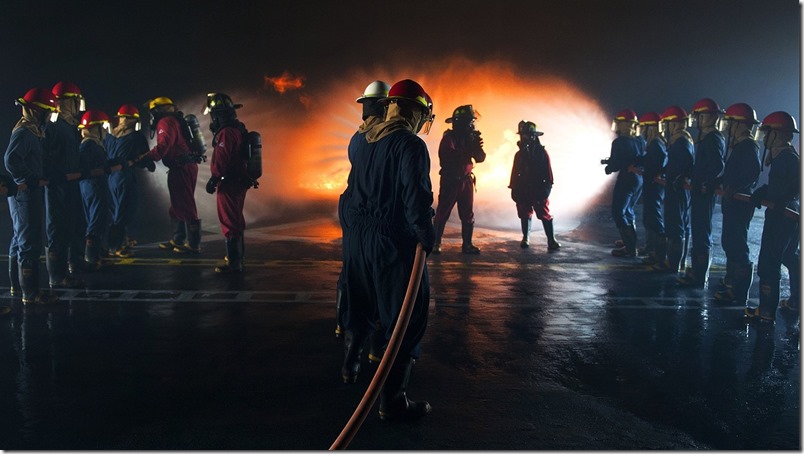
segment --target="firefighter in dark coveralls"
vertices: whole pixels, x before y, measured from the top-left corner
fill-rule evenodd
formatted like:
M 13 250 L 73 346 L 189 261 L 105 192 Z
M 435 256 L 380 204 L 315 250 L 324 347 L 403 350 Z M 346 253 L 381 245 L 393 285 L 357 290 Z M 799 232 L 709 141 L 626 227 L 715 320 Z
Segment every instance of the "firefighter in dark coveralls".
M 375 80 L 369 84 L 363 92 L 356 100 L 362 107 L 362 123 L 352 137 L 350 141 L 350 149 L 357 146 L 357 141 L 365 141 L 365 134 L 375 125 L 383 121 L 386 107 L 378 102 L 387 96 L 390 85 L 380 80 Z M 343 271 L 338 276 L 336 298 L 336 325 L 335 332 L 336 338 L 343 337 L 342 319 L 345 308 L 344 299 L 344 292 Z M 347 357 L 351 358 L 343 372 L 344 382 L 354 382 L 359 372 L 362 346 L 357 346 L 351 353 L 347 353 Z M 342 214 L 344 194 L 339 197 L 338 211 L 339 219 L 343 218 Z M 368 354 L 371 361 L 380 359 L 375 350 Z M 348 349 L 354 343 L 347 340 L 345 343 Z M 343 235 L 347 234 L 342 224 Z M 346 244 L 344 239 L 341 244 Z
M 103 143 L 109 127 L 109 118 L 104 112 L 96 110 L 89 110 L 84 113 L 78 126 L 81 131 L 82 141 L 79 149 L 80 165 L 83 174 L 80 185 L 86 222 L 84 268 L 91 271 L 101 268 L 101 246 L 107 230 L 109 209 L 107 176 L 103 173 L 96 175 L 90 173 L 92 169 L 104 169 L 107 165 L 107 156 Z
M 83 205 L 78 180 L 68 181 L 65 175 L 79 172 L 79 148 L 81 137 L 77 127 L 83 110 L 85 101 L 79 88 L 74 83 L 62 81 L 56 84 L 52 90 L 58 106 L 58 119 L 45 130 L 45 174 L 50 183 L 45 188 L 45 207 L 47 244 L 46 259 L 50 288 L 79 288 L 84 286 L 83 282 L 70 274 L 71 270 L 79 270 L 83 268 L 85 222 L 83 212 Z
M 535 123 L 523 120 L 518 123 L 518 133 L 521 139 L 518 143 L 519 151 L 515 154 L 509 186 L 512 198 L 516 204 L 517 213 L 520 220 L 523 236 L 520 246 L 524 248 L 529 247 L 529 235 L 532 217 L 535 211 L 537 219 L 541 219 L 547 240 L 549 251 L 555 251 L 561 247 L 554 237 L 553 218 L 549 211 L 549 197 L 554 181 L 549 155 L 539 139 L 543 132 L 538 131 Z
M 6 174 L 0 173 L 0 195 L 9 198 L 15 196 L 17 192 L 17 187 L 12 178 Z M 0 307 L 0 315 L 5 315 L 11 313 L 11 307 L 4 305 Z M 15 284 L 17 287 L 15 290 L 12 286 L 13 291 L 12 296 L 19 292 L 19 281 L 17 276 L 17 280 Z M 18 276 L 18 271 L 14 274 Z
M 623 246 L 611 251 L 612 255 L 620 257 L 634 257 L 636 253 L 637 236 L 634 209 L 642 190 L 642 177 L 636 168 L 638 161 L 644 153 L 644 143 L 638 136 L 638 119 L 636 114 L 633 110 L 627 109 L 620 112 L 615 116 L 611 129 L 618 135 L 612 144 L 610 157 L 606 160 L 605 174 L 609 175 L 614 172 L 618 174 L 613 193 L 611 209 L 613 218 L 620 234 Z
M 115 115 L 118 119 L 118 125 L 107 135 L 104 143 L 109 161 L 113 163 L 119 163 L 124 166 L 120 171 L 111 173 L 108 177 L 108 182 L 110 194 L 111 222 L 108 228 L 108 245 L 110 256 L 127 257 L 131 255 L 130 247 L 133 242 L 129 240 L 127 229 L 134 218 L 136 213 L 138 191 L 137 186 L 136 169 L 127 165 L 136 161 L 140 155 L 148 150 L 147 138 L 139 131 L 140 111 L 133 105 L 127 104 L 120 107 Z
M 643 189 L 642 193 L 643 207 L 643 222 L 646 233 L 645 263 L 650 265 L 663 262 L 666 257 L 666 242 L 663 209 L 665 190 L 664 186 L 659 183 L 663 181 L 664 168 L 667 161 L 666 143 L 660 132 L 660 116 L 654 112 L 648 112 L 639 117 L 640 129 L 647 143 L 645 155 L 640 158 L 638 166 L 643 178 Z
M 712 235 L 712 219 L 715 202 L 715 191 L 719 185 L 724 168 L 725 140 L 720 130 L 722 111 L 715 101 L 709 98 L 700 99 L 692 108 L 692 117 L 699 130 L 698 139 L 695 150 L 690 192 L 691 204 L 692 267 L 687 269 L 685 275 L 678 278 L 679 284 L 687 286 L 703 286 L 706 282 L 711 261 Z
M 457 201 L 458 212 L 462 225 L 462 254 L 479 254 L 480 250 L 472 244 L 474 224 L 473 200 L 476 181 L 472 171 L 475 164 L 483 162 L 486 157 L 480 132 L 476 130 L 474 124 L 479 115 L 471 105 L 463 105 L 454 110 L 452 117 L 445 119 L 446 123 L 452 123 L 452 129 L 445 131 L 439 146 L 440 173 L 440 183 L 438 201 L 434 222 L 436 231 L 435 254 L 441 254 L 441 238 L 453 207 Z
M 355 148 L 349 150 L 351 169 L 343 203 L 344 247 L 344 276 L 347 306 L 344 321 L 346 330 L 352 332 L 356 339 L 364 338 L 373 327 L 377 312 L 389 340 L 400 311 L 413 265 L 417 242 L 428 254 L 433 248 L 435 236 L 432 221 L 432 188 L 429 175 L 430 159 L 425 142 L 416 135 L 426 125 L 425 134 L 433 120 L 431 99 L 418 83 L 407 79 L 393 84 L 386 99 L 388 109 L 385 119 L 366 133 L 364 141 L 357 141 Z M 432 412 L 428 402 L 408 400 L 406 390 L 414 360 L 420 356 L 422 338 L 426 329 L 429 301 L 429 277 L 425 267 L 408 328 L 402 340 L 398 356 L 392 366 L 380 396 L 379 412 L 382 420 L 413 420 Z
M 745 306 L 753 279 L 754 265 L 749 258 L 748 231 L 755 207 L 743 201 L 738 201 L 733 198 L 736 193 L 751 194 L 761 171 L 759 152 L 759 146 L 755 139 L 755 128 L 758 123 L 754 109 L 744 103 L 737 103 L 727 108 L 724 117 L 726 124 L 725 131 L 727 135 L 727 153 L 722 181 L 721 207 L 722 211 L 722 235 L 721 242 L 726 258 L 726 275 L 719 281 L 723 289 L 715 293 L 715 299 L 722 302 L 734 302 Z
M 178 253 L 200 253 L 201 223 L 198 217 L 194 195 L 198 172 L 198 165 L 192 157 L 189 144 L 182 130 L 183 116 L 169 97 L 158 97 L 149 102 L 149 109 L 152 116 L 151 134 L 156 133 L 156 146 L 147 153 L 145 158 L 155 161 L 161 160 L 168 169 L 167 181 L 170 198 L 169 214 L 174 228 L 173 237 L 168 241 L 159 245 L 163 249 L 170 249 Z
M 4 164 L 17 186 L 17 194 L 8 198 L 10 213 L 13 225 L 13 234 L 9 249 L 9 257 L 15 258 L 19 266 L 14 270 L 10 269 L 11 294 L 16 296 L 22 288 L 22 300 L 24 304 L 48 304 L 58 302 L 58 297 L 42 292 L 39 287 L 39 258 L 42 251 L 42 230 L 44 210 L 44 196 L 43 186 L 48 182 L 44 177 L 43 161 L 44 157 L 43 141 L 45 136 L 44 131 L 51 120 L 55 120 L 56 106 L 51 90 L 38 88 L 30 89 L 23 97 L 17 99 L 17 104 L 21 106 L 22 116 L 13 129 L 7 150 L 4 156 Z
M 689 223 L 690 197 L 689 190 L 685 188 L 686 178 L 691 174 L 693 165 L 693 141 L 687 129 L 689 122 L 689 116 L 683 108 L 674 105 L 667 108 L 660 117 L 663 124 L 663 128 L 668 144 L 668 160 L 665 169 L 665 198 L 664 203 L 665 211 L 664 216 L 667 241 L 667 260 L 656 264 L 652 267 L 658 271 L 678 273 L 685 247 L 685 236 L 688 230 Z
M 242 104 L 234 104 L 229 96 L 223 93 L 210 93 L 207 97 L 205 113 L 211 116 L 210 129 L 213 134 L 213 153 L 211 163 L 211 176 L 206 185 L 206 191 L 210 194 L 218 193 L 216 199 L 218 217 L 226 244 L 226 254 L 225 263 L 216 267 L 215 272 L 220 274 L 239 273 L 243 271 L 245 218 L 243 212 L 247 190 L 253 185 L 247 173 L 244 147 L 247 131 L 244 125 L 237 118 L 236 109 L 241 108 Z
M 758 308 L 749 302 L 744 313 L 750 320 L 758 317 L 761 322 L 770 324 L 774 323 L 777 310 L 780 303 L 780 289 L 781 265 L 787 266 L 790 277 L 790 298 L 787 302 L 788 307 L 797 311 L 801 309 L 800 276 L 800 220 L 785 216 L 785 207 L 800 213 L 801 166 L 799 154 L 792 145 L 793 133 L 799 133 L 794 118 L 785 112 L 779 111 L 770 114 L 761 122 L 760 131 L 764 134 L 763 143 L 767 154 L 765 165 L 771 165 L 767 184 L 757 189 L 752 195 L 751 199 L 757 207 L 763 199 L 771 203 L 766 210 L 757 269 L 760 287 Z

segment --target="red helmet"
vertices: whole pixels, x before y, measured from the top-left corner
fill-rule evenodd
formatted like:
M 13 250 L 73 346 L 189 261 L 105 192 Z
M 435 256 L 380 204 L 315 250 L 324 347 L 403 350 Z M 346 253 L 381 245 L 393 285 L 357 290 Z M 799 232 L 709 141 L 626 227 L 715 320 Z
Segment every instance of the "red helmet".
M 764 118 L 760 126 L 760 129 L 769 129 L 781 131 L 799 133 L 795 119 L 788 113 L 782 111 L 778 111 L 770 114 Z
M 417 82 L 409 79 L 405 79 L 395 83 L 389 90 L 388 97 L 383 100 L 385 103 L 390 102 L 396 99 L 406 99 L 414 102 L 424 107 L 430 111 L 433 109 L 433 103 L 431 98 Z
M 642 114 L 639 118 L 639 125 L 656 125 L 660 122 L 661 118 L 657 113 L 653 112 L 647 112 Z
M 627 121 L 636 123 L 639 120 L 635 111 L 630 109 L 625 109 L 616 114 L 614 121 Z
M 685 110 L 677 105 L 673 105 L 665 109 L 665 110 L 660 117 L 661 121 L 682 121 L 686 122 L 689 116 Z
M 724 118 L 727 120 L 755 125 L 759 123 L 757 119 L 756 113 L 752 107 L 745 103 L 737 103 L 728 107 L 725 111 Z
M 63 81 L 57 83 L 52 90 L 52 94 L 58 99 L 70 97 L 82 97 L 81 91 L 79 87 L 71 82 L 67 82 Z
M 104 125 L 109 123 L 110 121 L 109 117 L 103 112 L 99 110 L 87 110 L 82 116 L 78 128 L 83 129 L 98 124 Z
M 120 107 L 117 112 L 115 116 L 118 117 L 126 117 L 138 119 L 141 117 L 138 110 L 135 106 L 130 104 L 127 104 Z
M 703 98 L 694 104 L 692 111 L 694 113 L 723 113 L 723 111 L 715 101 L 710 98 Z
M 55 112 L 57 107 L 52 92 L 49 90 L 41 88 L 32 88 L 22 97 L 17 99 L 16 103 L 19 105 L 44 111 Z

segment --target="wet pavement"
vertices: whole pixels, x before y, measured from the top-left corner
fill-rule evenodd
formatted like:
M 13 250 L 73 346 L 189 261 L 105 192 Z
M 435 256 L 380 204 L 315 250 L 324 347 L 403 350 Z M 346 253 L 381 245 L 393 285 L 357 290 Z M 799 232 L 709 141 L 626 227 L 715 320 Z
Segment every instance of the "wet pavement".
M 409 425 L 382 422 L 373 410 L 349 449 L 437 450 L 746 449 L 801 450 L 799 317 L 780 314 L 775 327 L 765 328 L 743 323 L 740 306 L 717 304 L 712 297 L 725 266 L 717 227 L 710 289 L 678 288 L 672 276 L 652 273 L 637 259 L 618 259 L 609 254 L 616 233 L 605 206 L 600 206 L 577 226 L 557 230 L 562 250 L 548 254 L 539 229 L 532 236 L 531 249 L 520 249 L 518 232 L 475 229 L 481 256 L 460 255 L 459 225 L 448 225 L 442 255 L 428 258 L 432 294 L 429 326 L 408 392 L 413 399 L 428 399 L 434 414 Z M 321 450 L 330 447 L 365 391 L 374 368 L 367 364 L 356 385 L 344 385 L 340 378 L 341 344 L 333 337 L 334 287 L 340 268 L 340 240 L 336 219 L 292 219 L 247 231 L 247 273 L 234 279 L 214 275 L 213 266 L 225 253 L 222 239 L 212 222 L 207 224 L 201 256 L 185 257 L 158 250 L 155 240 L 137 246 L 135 258 L 113 260 L 100 271 L 86 276 L 87 289 L 59 291 L 64 302 L 53 307 L 26 307 L 8 296 L 8 276 L 0 276 L 1 299 L 15 310 L 0 320 L 0 449 L 107 449 Z M 759 212 L 752 223 L 752 255 L 756 259 L 763 215 Z M 0 244 L 7 244 L 7 232 L 0 236 Z M 750 295 L 757 299 L 756 279 Z

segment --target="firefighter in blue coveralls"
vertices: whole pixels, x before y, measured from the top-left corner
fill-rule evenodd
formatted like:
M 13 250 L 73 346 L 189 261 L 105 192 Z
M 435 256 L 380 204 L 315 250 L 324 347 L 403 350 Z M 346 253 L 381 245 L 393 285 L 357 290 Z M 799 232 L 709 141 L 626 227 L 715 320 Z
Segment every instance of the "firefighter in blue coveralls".
M 213 153 L 210 167 L 211 176 L 206 185 L 206 193 L 213 194 L 217 191 L 217 211 L 222 233 L 225 239 L 226 249 L 225 263 L 215 267 L 214 271 L 219 274 L 242 273 L 243 267 L 245 220 L 243 213 L 246 194 L 253 182 L 248 176 L 244 147 L 247 131 L 244 124 L 237 119 L 236 109 L 241 108 L 242 104 L 234 104 L 229 96 L 223 93 L 209 93 L 204 113 L 211 116 L 210 128 L 213 134 Z
M 638 136 L 638 119 L 636 114 L 633 110 L 627 109 L 618 113 L 613 120 L 612 129 L 618 136 L 612 143 L 611 153 L 609 158 L 605 160 L 606 166 L 604 172 L 608 175 L 614 172 L 618 172 L 613 194 L 611 209 L 613 219 L 622 239 L 623 247 L 611 250 L 612 255 L 620 257 L 634 257 L 636 253 L 637 236 L 634 209 L 642 190 L 642 177 L 636 168 L 638 161 L 644 153 L 644 143 Z
M 664 271 L 672 273 L 678 273 L 685 247 L 685 237 L 689 224 L 690 196 L 689 191 L 685 186 L 687 177 L 691 174 L 694 160 L 692 138 L 687 129 L 689 122 L 689 117 L 686 111 L 680 107 L 675 105 L 667 108 L 661 115 L 664 133 L 668 143 L 668 160 L 665 169 L 665 177 L 664 181 L 665 189 L 664 211 L 665 230 L 667 241 L 667 257 L 665 261 L 656 264 L 652 267 L 658 271 Z
M 748 233 L 751 220 L 753 216 L 754 208 L 751 204 L 733 199 L 737 193 L 750 195 L 761 171 L 758 143 L 754 140 L 756 127 L 759 123 L 753 108 L 744 103 L 737 103 L 727 108 L 724 117 L 727 125 L 724 129 L 727 134 L 727 154 L 722 181 L 721 205 L 722 213 L 722 235 L 721 242 L 726 258 L 726 275 L 719 281 L 723 289 L 715 293 L 715 299 L 722 302 L 736 302 L 741 305 L 745 305 L 753 279 L 753 264 L 749 258 Z
M 424 132 L 428 132 L 433 120 L 431 99 L 418 83 L 408 79 L 393 84 L 385 101 L 388 105 L 385 121 L 373 127 L 349 154 L 351 165 L 343 206 L 343 226 L 345 235 L 343 272 L 347 297 L 344 323 L 347 330 L 364 337 L 373 327 L 377 311 L 388 340 L 399 315 L 413 265 L 417 243 L 428 253 L 433 250 L 435 235 L 432 220 L 432 187 L 429 175 L 430 161 L 426 143 L 416 135 L 426 125 Z M 422 339 L 426 329 L 429 301 L 429 277 L 425 266 L 409 324 L 380 396 L 379 413 L 383 420 L 406 420 L 419 418 L 432 412 L 428 402 L 408 400 L 406 390 L 414 360 L 420 356 Z
M 350 141 L 350 149 L 357 147 L 357 141 L 365 141 L 365 134 L 375 125 L 383 121 L 385 116 L 385 106 L 378 102 L 387 96 L 390 86 L 385 82 L 378 79 L 369 84 L 363 92 L 356 100 L 362 107 L 362 123 L 352 137 Z M 345 358 L 342 376 L 345 382 L 354 384 L 360 369 L 360 361 L 362 354 L 362 342 L 358 343 L 359 339 L 345 339 Z M 338 276 L 336 298 L 336 324 L 335 333 L 337 339 L 343 336 L 343 314 L 345 310 L 343 272 Z M 369 354 L 369 360 L 378 362 L 382 357 L 376 346 L 377 342 L 371 342 L 372 348 Z M 338 206 L 339 219 L 343 219 L 343 202 L 346 194 L 341 194 Z M 380 329 L 376 329 L 375 333 L 382 334 L 382 340 L 384 343 L 384 332 Z M 348 235 L 342 223 L 343 235 Z M 346 244 L 346 240 L 342 240 L 342 244 Z M 377 336 L 372 335 L 372 340 Z
M 82 288 L 84 283 L 70 274 L 71 270 L 81 269 L 83 253 L 83 234 L 84 220 L 78 179 L 67 181 L 67 175 L 79 173 L 79 154 L 80 134 L 77 127 L 84 107 L 84 99 L 79 88 L 72 82 L 58 82 L 53 88 L 52 92 L 56 100 L 59 114 L 55 123 L 49 125 L 45 133 L 45 174 L 50 183 L 45 187 L 46 230 L 47 238 L 46 259 L 50 288 Z
M 139 110 L 133 105 L 127 104 L 120 107 L 115 115 L 118 119 L 118 124 L 106 137 L 104 144 L 108 159 L 110 164 L 119 163 L 123 165 L 122 170 L 109 174 L 108 183 L 110 196 L 111 222 L 108 228 L 108 240 L 109 256 L 128 257 L 132 254 L 130 248 L 133 242 L 129 240 L 127 229 L 135 215 L 137 206 L 137 181 L 135 169 L 127 164 L 136 162 L 140 155 L 144 153 L 149 149 L 147 140 L 140 130 L 140 117 Z
M 757 268 L 760 288 L 758 308 L 749 302 L 745 311 L 746 317 L 770 324 L 774 323 L 780 300 L 781 265 L 787 266 L 790 277 L 790 298 L 787 305 L 800 311 L 800 222 L 797 216 L 793 218 L 785 215 L 785 207 L 800 213 L 801 166 L 799 154 L 792 145 L 793 134 L 799 132 L 794 118 L 785 112 L 778 111 L 770 114 L 761 122 L 760 131 L 764 134 L 763 143 L 768 154 L 765 165 L 771 165 L 767 185 L 758 188 L 752 195 L 751 199 L 757 207 L 763 200 L 768 202 L 768 207 L 765 212 L 765 219 Z
M 711 259 L 712 237 L 712 219 L 715 202 L 715 191 L 719 185 L 724 168 L 725 140 L 720 130 L 722 111 L 716 102 L 709 98 L 704 98 L 695 103 L 692 110 L 693 123 L 697 125 L 699 132 L 695 150 L 690 192 L 691 204 L 692 268 L 687 268 L 685 275 L 678 278 L 678 284 L 688 286 L 703 286 L 707 280 Z
M 21 286 L 22 292 L 22 300 L 24 304 L 48 304 L 58 302 L 58 297 L 42 292 L 39 287 L 39 258 L 42 251 L 42 230 L 44 210 L 44 195 L 43 186 L 48 183 L 44 178 L 43 162 L 44 158 L 43 142 L 46 128 L 49 122 L 55 120 L 56 106 L 51 90 L 38 88 L 33 88 L 16 101 L 22 110 L 22 117 L 14 127 L 4 158 L 4 164 L 17 186 L 17 195 L 8 198 L 10 212 L 13 225 L 13 234 L 9 249 L 9 258 L 15 258 L 19 268 L 10 271 L 11 293 L 15 296 Z
M 82 117 L 78 127 L 81 131 L 82 141 L 79 149 L 80 165 L 82 176 L 80 187 L 84 205 L 84 213 L 86 222 L 84 268 L 90 271 L 99 269 L 101 265 L 101 248 L 108 224 L 108 192 L 107 177 L 105 173 L 96 174 L 92 169 L 103 169 L 107 167 L 107 154 L 103 145 L 110 123 L 109 118 L 104 112 L 96 110 L 88 110 Z
M 646 243 L 644 263 L 650 265 L 662 262 L 666 259 L 666 242 L 663 209 L 665 190 L 663 183 L 664 168 L 667 162 L 666 143 L 661 133 L 660 116 L 654 112 L 647 112 L 640 116 L 639 121 L 641 132 L 647 144 L 645 155 L 640 158 L 638 166 L 643 177 L 643 189 L 642 193 L 643 207 L 643 222 L 646 233 Z

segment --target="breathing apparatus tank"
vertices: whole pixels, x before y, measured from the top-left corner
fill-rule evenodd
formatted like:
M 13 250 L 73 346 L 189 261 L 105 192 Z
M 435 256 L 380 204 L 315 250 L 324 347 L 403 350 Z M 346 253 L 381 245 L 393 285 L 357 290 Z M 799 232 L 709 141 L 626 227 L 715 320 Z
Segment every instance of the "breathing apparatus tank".
M 258 188 L 258 180 L 262 175 L 262 145 L 260 132 L 250 131 L 246 134 L 245 141 L 245 149 L 246 169 L 248 177 L 252 180 L 252 184 L 254 188 Z
M 207 148 L 204 136 L 201 130 L 199 122 L 196 116 L 192 114 L 188 114 L 184 118 L 189 131 L 189 146 L 194 159 L 196 163 L 206 162 L 206 157 L 205 153 Z

